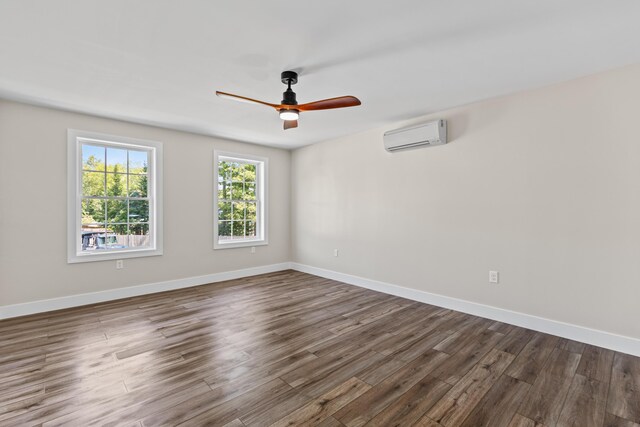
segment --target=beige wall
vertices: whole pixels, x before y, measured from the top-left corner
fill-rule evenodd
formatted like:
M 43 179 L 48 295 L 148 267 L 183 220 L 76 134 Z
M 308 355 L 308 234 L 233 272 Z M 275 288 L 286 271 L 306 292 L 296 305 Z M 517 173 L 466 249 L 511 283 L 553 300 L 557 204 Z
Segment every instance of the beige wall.
M 409 123 L 396 123 L 354 136 L 313 145 L 294 151 L 292 158 L 292 250 L 296 262 L 633 337 L 640 338 L 640 66 L 634 66 L 428 116 L 414 122 L 443 118 L 449 121 L 450 144 L 390 154 L 383 150 L 382 133 Z M 500 285 L 488 283 L 488 270 L 500 271 Z M 334 247 L 340 250 L 338 258 L 333 256 Z
M 0 306 L 292 261 L 633 337 L 640 338 L 640 108 L 640 64 L 550 87 L 484 102 L 401 123 L 290 152 L 0 100 Z M 66 264 L 66 128 L 73 128 L 164 142 L 164 256 L 125 260 L 125 270 L 116 270 L 114 261 Z M 255 255 L 247 248 L 213 251 L 212 247 L 212 153 L 214 148 L 266 156 L 270 161 L 269 246 L 259 246 Z M 381 146 L 384 130 L 442 117 L 449 121 L 450 141 L 448 145 L 389 154 Z M 486 283 L 489 269 L 500 270 L 500 285 Z M 341 256 L 333 257 L 335 247 Z
M 289 213 L 290 197 L 290 155 L 289 151 L 215 139 L 207 137 L 32 106 L 0 100 L 0 306 L 208 274 L 290 261 Z M 164 143 L 164 256 L 127 259 L 123 270 L 115 270 L 115 261 L 66 264 L 66 157 L 68 128 L 160 141 Z M 249 248 L 212 250 L 212 201 L 213 181 L 212 168 L 214 148 L 269 157 L 269 246 L 256 246 L 256 254 L 251 254 Z

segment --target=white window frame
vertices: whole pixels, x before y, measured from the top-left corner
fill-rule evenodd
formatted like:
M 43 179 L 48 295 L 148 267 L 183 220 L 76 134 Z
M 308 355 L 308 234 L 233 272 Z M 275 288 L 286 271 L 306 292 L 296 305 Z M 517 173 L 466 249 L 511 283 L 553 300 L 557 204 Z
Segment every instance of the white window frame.
M 213 185 L 213 210 L 214 214 L 213 235 L 213 249 L 220 249 L 237 248 L 268 245 L 268 220 L 267 216 L 268 208 L 268 158 L 244 154 L 214 150 Z M 219 241 L 218 234 L 218 166 L 221 158 L 225 160 L 237 161 L 247 163 L 252 163 L 256 165 L 256 185 L 257 207 L 256 238 L 252 239 L 245 239 L 234 241 Z
M 162 197 L 163 167 L 162 143 L 155 141 L 124 137 L 74 129 L 68 129 L 67 163 L 68 177 L 67 199 L 68 206 L 67 221 L 67 263 L 75 263 L 113 260 L 129 258 L 154 256 L 163 255 L 163 201 Z M 150 247 L 136 248 L 113 249 L 97 252 L 82 251 L 81 235 L 82 215 L 81 209 L 82 191 L 82 158 L 81 143 L 91 143 L 122 148 L 142 148 L 150 152 L 150 161 L 148 167 L 148 186 L 147 191 L 150 199 L 149 208 L 149 227 L 151 239 Z

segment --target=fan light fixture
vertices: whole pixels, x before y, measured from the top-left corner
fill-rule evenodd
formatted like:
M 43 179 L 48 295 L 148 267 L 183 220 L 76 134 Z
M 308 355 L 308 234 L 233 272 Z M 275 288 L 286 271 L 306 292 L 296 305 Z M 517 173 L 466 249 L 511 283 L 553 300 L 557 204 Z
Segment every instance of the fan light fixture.
M 286 121 L 297 120 L 299 116 L 299 112 L 298 111 L 293 109 L 287 110 L 283 109 L 282 111 L 281 109 L 279 115 L 281 119 Z

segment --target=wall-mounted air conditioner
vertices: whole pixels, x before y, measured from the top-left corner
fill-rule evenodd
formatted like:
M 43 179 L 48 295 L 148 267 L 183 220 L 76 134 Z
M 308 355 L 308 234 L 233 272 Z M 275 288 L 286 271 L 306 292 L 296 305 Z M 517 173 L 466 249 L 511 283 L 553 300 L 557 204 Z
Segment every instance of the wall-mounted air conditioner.
M 446 120 L 438 120 L 433 122 L 385 132 L 383 137 L 385 149 L 390 152 L 410 148 L 421 146 L 429 146 L 446 144 L 447 140 L 447 125 Z

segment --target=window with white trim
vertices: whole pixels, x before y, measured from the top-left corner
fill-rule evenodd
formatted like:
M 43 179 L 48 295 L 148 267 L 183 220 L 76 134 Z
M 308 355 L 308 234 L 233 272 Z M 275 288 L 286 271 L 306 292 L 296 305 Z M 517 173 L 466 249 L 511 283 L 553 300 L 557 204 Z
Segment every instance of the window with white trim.
M 267 244 L 266 221 L 266 195 L 267 159 L 259 157 L 220 152 L 216 151 L 214 155 L 214 174 L 215 178 L 214 205 L 214 249 L 263 245 Z
M 69 129 L 68 144 L 69 167 L 68 176 L 69 209 L 68 232 L 68 263 L 159 255 L 162 255 L 162 207 L 160 198 L 162 145 L 158 142 L 106 135 Z

